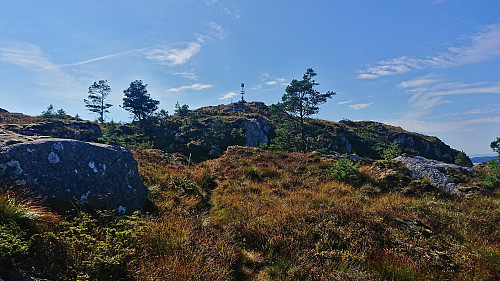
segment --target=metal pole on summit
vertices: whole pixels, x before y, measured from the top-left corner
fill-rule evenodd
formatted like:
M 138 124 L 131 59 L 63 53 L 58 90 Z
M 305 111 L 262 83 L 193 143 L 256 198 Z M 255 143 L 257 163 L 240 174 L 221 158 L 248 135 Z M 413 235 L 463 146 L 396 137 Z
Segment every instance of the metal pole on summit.
M 244 83 L 241 83 L 241 102 L 245 102 L 244 97 L 245 92 L 244 87 Z

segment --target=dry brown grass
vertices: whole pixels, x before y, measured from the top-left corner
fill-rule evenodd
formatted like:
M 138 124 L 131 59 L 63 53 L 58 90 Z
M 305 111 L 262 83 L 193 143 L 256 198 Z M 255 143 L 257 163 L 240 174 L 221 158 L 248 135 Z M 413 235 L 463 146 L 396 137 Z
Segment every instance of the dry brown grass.
M 335 182 L 330 176 L 328 170 L 336 161 L 320 159 L 316 154 L 280 153 L 252 148 L 235 147 L 230 149 L 220 158 L 189 167 L 169 158 L 159 151 L 145 150 L 134 152 L 139 165 L 139 173 L 150 190 L 147 214 L 131 218 L 95 218 L 86 216 L 73 222 L 61 223 L 60 230 L 44 238 L 38 235 L 42 249 L 57 258 L 59 249 L 78 265 L 80 274 L 93 269 L 98 276 L 108 276 L 106 266 L 134 280 L 500 280 L 500 194 L 498 190 L 465 198 L 449 198 L 434 192 L 425 191 L 418 195 L 405 195 L 401 188 L 381 187 L 381 191 L 369 194 L 368 189 L 378 187 L 372 179 L 384 171 L 369 165 L 360 168 L 365 185 Z M 75 270 L 62 265 L 52 269 L 54 277 L 61 270 L 68 272 L 68 281 Z M 63 241 L 61 249 L 46 242 Z M 93 244 L 105 251 L 93 251 Z M 122 233 L 113 237 L 109 233 Z
M 0 113 L 0 124 L 27 124 L 36 123 L 42 120 L 40 117 L 35 116 L 31 116 L 20 114 L 4 113 Z

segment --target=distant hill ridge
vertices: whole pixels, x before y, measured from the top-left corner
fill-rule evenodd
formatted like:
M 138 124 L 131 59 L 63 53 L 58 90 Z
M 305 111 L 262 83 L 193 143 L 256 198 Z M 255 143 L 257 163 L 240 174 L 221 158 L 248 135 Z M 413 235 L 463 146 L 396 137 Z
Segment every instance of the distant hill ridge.
M 308 120 L 309 125 L 313 127 L 315 143 L 311 144 L 311 149 L 327 154 L 336 152 L 341 153 L 356 154 L 363 157 L 367 157 L 377 159 L 381 158 L 383 150 L 395 141 L 399 144 L 403 152 L 410 155 L 416 155 L 445 162 L 453 163 L 458 152 L 458 150 L 453 149 L 438 138 L 434 136 L 429 136 L 407 131 L 402 128 L 372 121 L 359 121 L 343 120 L 339 122 L 317 119 Z M 243 103 L 239 102 L 226 105 L 203 107 L 193 111 L 196 115 L 203 116 L 204 122 L 218 117 L 230 120 L 236 116 L 249 119 L 259 117 L 267 120 L 272 128 L 271 133 L 266 133 L 272 142 L 277 124 L 270 111 L 270 107 L 261 102 L 257 102 Z
M 479 156 L 475 157 L 472 157 L 470 158 L 473 163 L 476 164 L 488 162 L 500 158 L 497 156 Z
M 230 146 L 234 145 L 259 146 L 269 147 L 273 142 L 276 136 L 276 129 L 279 121 L 272 113 L 271 107 L 261 102 L 238 102 L 225 105 L 209 106 L 189 111 L 185 116 L 174 115 L 162 118 L 155 118 L 154 122 L 144 123 L 133 122 L 126 124 L 108 123 L 101 126 L 103 132 L 100 141 L 112 144 L 128 145 L 146 145 L 172 153 L 178 152 L 187 155 L 192 154 L 194 160 L 202 160 L 217 157 Z M 402 128 L 372 121 L 358 121 L 344 120 L 337 122 L 318 119 L 308 119 L 307 123 L 312 133 L 310 148 L 323 154 L 346 153 L 374 159 L 381 159 L 383 151 L 394 141 L 398 143 L 404 154 L 415 155 L 450 163 L 453 163 L 458 152 L 443 142 L 439 138 L 407 131 Z M 0 124 L 8 124 L 10 120 L 18 124 L 22 123 L 23 118 L 11 116 L 7 113 L 3 113 L 0 117 Z M 24 118 L 30 123 L 46 122 L 46 119 L 30 117 Z M 64 123 L 68 126 L 77 121 L 68 116 Z M 4 130 L 9 130 L 9 126 L 3 125 Z

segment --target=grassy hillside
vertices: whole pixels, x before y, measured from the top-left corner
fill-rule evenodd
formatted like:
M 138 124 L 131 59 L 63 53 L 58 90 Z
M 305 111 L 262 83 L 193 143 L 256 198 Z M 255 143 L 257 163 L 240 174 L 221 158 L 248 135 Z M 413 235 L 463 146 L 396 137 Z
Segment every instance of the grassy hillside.
M 230 145 L 245 145 L 247 131 L 246 122 L 253 119 L 261 120 L 270 126 L 270 130 L 265 132 L 270 142 L 267 147 L 277 143 L 276 130 L 283 122 L 283 118 L 278 116 L 273 109 L 260 102 L 244 103 L 239 102 L 227 105 L 205 107 L 191 111 L 183 116 L 175 115 L 154 119 L 149 122 L 122 124 L 109 123 L 103 126 L 103 141 L 107 143 L 160 149 L 172 153 L 177 152 L 187 155 L 192 154 L 195 160 L 201 161 L 218 157 Z M 315 150 L 325 154 L 344 153 L 353 154 L 374 159 L 380 159 L 384 150 L 394 141 L 398 142 L 403 152 L 412 155 L 418 155 L 447 162 L 453 162 L 458 152 L 447 145 L 437 138 L 406 131 L 402 128 L 371 121 L 355 121 L 346 120 L 335 122 L 317 119 L 307 119 L 309 151 Z
M 0 183 L 0 278 L 4 280 L 22 280 L 34 277 L 52 280 L 498 280 L 500 276 L 500 192 L 497 186 L 485 184 L 484 179 L 491 169 L 486 165 L 476 167 L 480 174 L 468 177 L 451 173 L 465 197 L 451 197 L 430 185 L 429 179 L 413 180 L 405 167 L 390 161 L 376 161 L 395 140 L 404 153 L 453 162 L 456 152 L 437 138 L 418 134 L 377 122 L 345 120 L 338 122 L 315 119 L 308 120 L 310 153 L 289 152 L 273 149 L 281 121 L 270 108 L 261 103 L 238 103 L 199 109 L 180 115 L 158 117 L 142 122 L 100 124 L 103 134 L 99 141 L 124 145 L 133 149 L 141 177 L 149 190 L 146 212 L 123 217 L 110 212 L 92 210 L 76 202 L 50 207 L 31 195 L 12 191 L 8 183 Z M 92 124 L 64 116 L 54 120 L 0 112 L 1 144 L 6 145 L 22 141 L 8 134 L 36 128 L 35 135 L 96 137 L 99 133 Z M 262 148 L 242 147 L 246 143 L 247 123 L 253 119 L 269 124 L 270 130 L 266 133 L 271 143 Z M 338 160 L 340 152 L 362 156 L 359 169 L 352 163 Z M 188 166 L 189 153 L 194 161 Z M 350 166 L 354 173 L 346 173 Z
M 500 276 L 500 194 L 498 189 L 480 188 L 466 198 L 450 197 L 429 186 L 425 181 L 415 181 L 405 175 L 403 167 L 384 169 L 367 162 L 360 167 L 361 173 L 346 182 L 339 182 L 330 178 L 330 169 L 337 161 L 322 158 L 316 153 L 305 154 L 267 151 L 255 148 L 230 147 L 221 157 L 192 166 L 186 166 L 157 150 L 139 150 L 135 152 L 141 176 L 149 189 L 149 201 L 146 214 L 123 217 L 108 213 L 89 210 L 75 203 L 74 207 L 56 210 L 42 207 L 40 202 L 3 191 L 0 198 L 0 277 L 6 280 L 19 280 L 22 275 L 58 280 L 497 280 Z M 470 181 L 481 187 L 480 175 Z

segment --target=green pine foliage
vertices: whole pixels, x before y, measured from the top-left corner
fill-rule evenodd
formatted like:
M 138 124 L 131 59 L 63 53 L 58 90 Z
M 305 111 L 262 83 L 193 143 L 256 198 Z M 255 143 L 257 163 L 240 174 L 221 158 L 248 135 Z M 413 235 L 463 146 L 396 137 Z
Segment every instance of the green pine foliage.
M 347 155 L 344 155 L 344 157 L 339 159 L 337 163 L 330 169 L 330 176 L 334 179 L 341 182 L 349 183 L 349 182 L 354 180 L 355 177 L 359 175 L 359 170 L 360 164 L 356 163 L 349 159 Z
M 336 93 L 329 91 L 325 93 L 321 93 L 313 88 L 319 84 L 313 78 L 318 74 L 310 67 L 303 76 L 302 80 L 293 79 L 290 84 L 286 88 L 286 92 L 282 97 L 282 102 L 278 106 L 278 108 L 295 118 L 288 118 L 287 121 L 293 123 L 297 133 L 300 137 L 301 141 L 301 151 L 305 153 L 308 149 L 308 144 L 307 139 L 309 135 L 306 129 L 306 119 L 319 112 L 319 105 L 324 103 Z
M 54 106 L 51 103 L 44 112 L 43 110 L 40 116 L 40 117 L 50 119 L 54 118 L 58 119 L 62 119 L 66 117 L 66 112 L 65 110 L 61 108 L 62 109 L 55 110 Z
M 500 188 L 500 160 L 496 159 L 498 160 L 493 160 L 488 163 L 488 173 L 485 177 L 484 181 L 486 186 L 487 186 L 493 189 L 498 188 Z
M 111 87 L 107 84 L 107 80 L 99 80 L 99 82 L 94 82 L 88 89 L 88 98 L 84 100 L 85 106 L 89 111 L 94 113 L 98 115 L 98 122 L 103 123 L 105 119 L 105 114 L 110 112 L 108 109 L 113 105 L 106 102 L 107 98 L 111 91 Z
M 382 155 L 385 160 L 392 160 L 402 154 L 402 151 L 399 145 L 396 141 L 394 141 L 383 151 L 383 155 Z
M 485 177 L 485 184 L 489 187 L 494 189 L 500 187 L 500 159 L 495 160 L 491 161 L 488 164 L 488 168 L 489 172 Z M 498 154 L 500 158 L 500 137 L 497 137 L 496 140 L 491 143 L 490 146 L 494 152 Z
M 459 151 L 455 157 L 455 164 L 465 167 L 472 167 L 473 165 L 472 161 L 470 159 L 466 154 L 465 152 L 461 151 L 460 152 Z
M 122 108 L 132 113 L 135 120 L 141 121 L 151 117 L 158 108 L 159 101 L 152 99 L 148 93 L 146 88 L 148 84 L 143 84 L 142 80 L 136 80 L 131 82 L 129 87 L 123 91 L 124 95 Z

